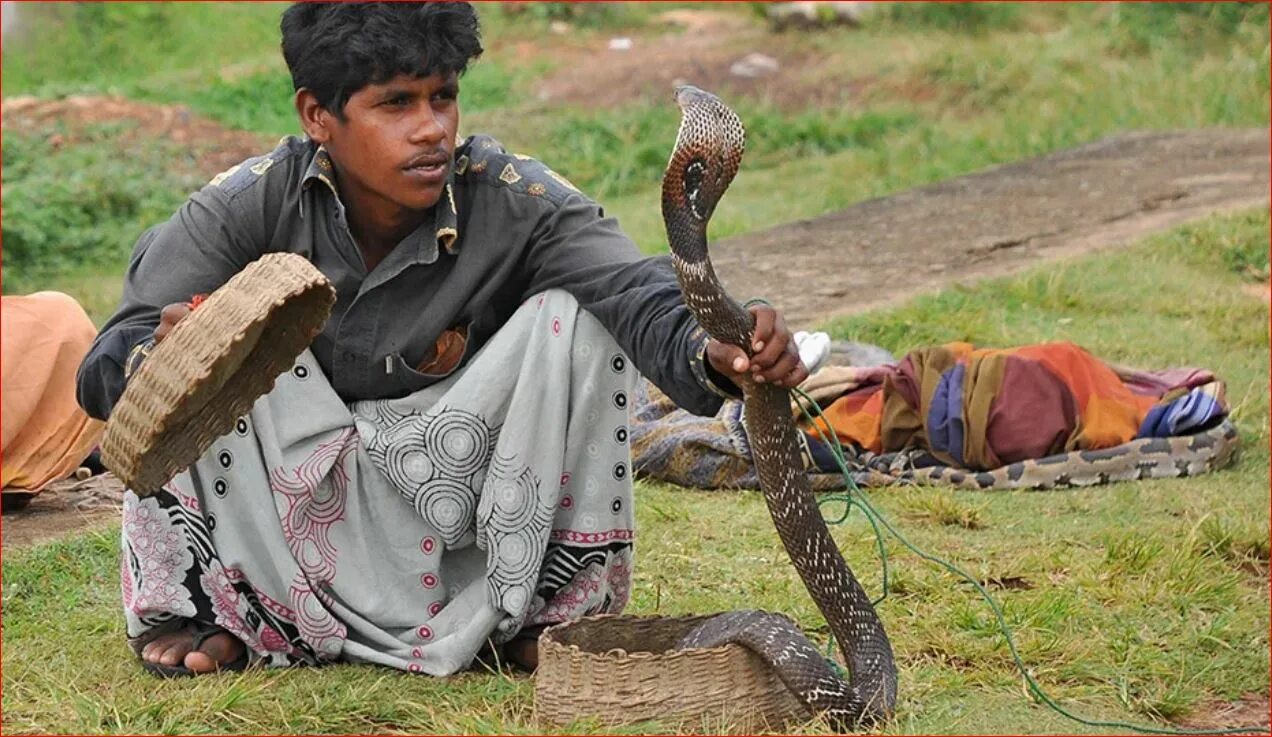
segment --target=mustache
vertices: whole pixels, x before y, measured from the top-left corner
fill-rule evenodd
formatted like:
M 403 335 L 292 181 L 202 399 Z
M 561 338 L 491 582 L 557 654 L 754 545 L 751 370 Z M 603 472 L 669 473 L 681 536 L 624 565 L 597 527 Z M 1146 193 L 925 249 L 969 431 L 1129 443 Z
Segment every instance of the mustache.
M 442 165 L 451 163 L 453 156 L 451 151 L 444 147 L 439 147 L 416 155 L 403 164 L 401 168 L 406 169 L 420 167 L 426 167 Z

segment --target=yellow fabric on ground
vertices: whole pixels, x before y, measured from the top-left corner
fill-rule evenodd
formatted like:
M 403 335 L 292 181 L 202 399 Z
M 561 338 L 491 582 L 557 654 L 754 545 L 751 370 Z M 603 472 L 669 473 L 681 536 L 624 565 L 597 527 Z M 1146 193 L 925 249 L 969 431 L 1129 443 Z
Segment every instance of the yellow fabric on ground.
M 95 327 L 80 305 L 72 297 L 56 292 L 41 292 L 27 296 L 0 296 L 0 352 L 3 358 L 0 367 L 0 451 L 3 488 L 35 492 L 50 482 L 71 474 L 97 444 L 105 425 L 86 416 L 75 400 L 75 374 L 95 335 Z

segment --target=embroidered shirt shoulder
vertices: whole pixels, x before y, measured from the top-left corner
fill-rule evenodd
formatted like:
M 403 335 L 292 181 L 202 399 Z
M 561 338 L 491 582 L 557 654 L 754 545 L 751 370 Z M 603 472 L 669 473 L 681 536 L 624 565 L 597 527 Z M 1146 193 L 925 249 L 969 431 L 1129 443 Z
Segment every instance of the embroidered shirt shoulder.
M 301 154 L 302 146 L 298 146 L 299 139 L 285 136 L 274 150 L 266 154 L 250 158 L 218 174 L 209 181 L 208 186 L 218 188 L 226 197 L 233 198 L 250 188 L 255 184 L 265 180 L 268 172 L 277 167 L 275 176 L 289 176 L 283 172 L 292 168 L 281 164 L 295 162 Z
M 528 156 L 509 152 L 496 140 L 488 136 L 478 135 L 467 139 L 456 151 L 455 174 L 475 182 L 509 189 L 517 193 L 546 199 L 557 205 L 571 195 L 578 194 L 579 190 L 564 177 L 541 162 Z

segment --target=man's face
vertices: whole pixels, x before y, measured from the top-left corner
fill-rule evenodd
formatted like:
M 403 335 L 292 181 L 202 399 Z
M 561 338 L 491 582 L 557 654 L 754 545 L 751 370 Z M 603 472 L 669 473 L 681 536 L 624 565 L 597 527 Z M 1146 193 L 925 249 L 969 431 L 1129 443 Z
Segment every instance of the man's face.
M 335 164 L 342 201 L 365 216 L 395 218 L 431 208 L 440 199 L 451 166 L 459 120 L 458 81 L 456 74 L 436 74 L 423 78 L 401 75 L 381 84 L 368 85 L 351 96 L 344 109 L 344 121 L 328 113 L 323 128 L 326 140 L 316 139 L 325 145 Z

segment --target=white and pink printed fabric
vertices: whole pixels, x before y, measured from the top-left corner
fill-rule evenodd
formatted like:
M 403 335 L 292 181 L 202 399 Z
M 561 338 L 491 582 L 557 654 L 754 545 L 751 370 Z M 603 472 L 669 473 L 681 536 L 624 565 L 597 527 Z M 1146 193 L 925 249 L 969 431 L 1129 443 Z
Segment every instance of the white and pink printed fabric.
M 529 299 L 498 334 L 462 368 L 441 381 L 400 399 L 343 403 L 308 352 L 197 463 L 152 497 L 125 496 L 121 580 L 128 634 L 134 649 L 189 618 L 219 625 L 245 642 L 254 660 L 277 666 L 339 662 L 377 663 L 413 672 L 447 675 L 467 668 L 487 641 L 504 642 L 525 626 L 555 623 L 590 614 L 623 610 L 631 584 L 633 521 L 628 406 L 638 373 L 604 328 L 563 291 L 553 290 Z

